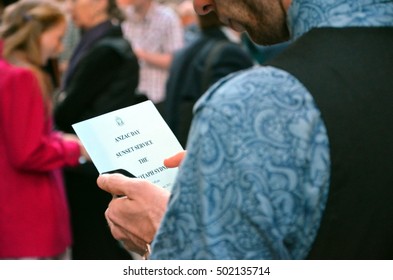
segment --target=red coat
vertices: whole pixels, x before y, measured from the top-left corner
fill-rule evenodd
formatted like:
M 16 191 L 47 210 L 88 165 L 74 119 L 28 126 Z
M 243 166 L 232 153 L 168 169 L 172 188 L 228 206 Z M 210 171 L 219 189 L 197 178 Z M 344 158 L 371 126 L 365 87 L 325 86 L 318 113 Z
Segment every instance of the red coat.
M 63 252 L 71 243 L 70 225 L 68 207 L 60 170 L 64 165 L 77 165 L 80 154 L 79 145 L 75 142 L 61 140 L 58 133 L 52 131 L 52 120 L 47 115 L 39 85 L 36 78 L 30 70 L 13 67 L 0 58 L 0 258 L 43 257 L 50 257 Z

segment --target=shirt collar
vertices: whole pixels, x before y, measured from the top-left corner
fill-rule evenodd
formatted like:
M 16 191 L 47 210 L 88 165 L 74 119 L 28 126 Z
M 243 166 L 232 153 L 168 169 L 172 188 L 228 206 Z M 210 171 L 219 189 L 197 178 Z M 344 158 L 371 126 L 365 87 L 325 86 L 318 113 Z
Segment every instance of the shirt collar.
M 288 24 L 293 40 L 315 27 L 333 27 L 376 26 L 393 26 L 393 2 L 390 0 L 293 0 L 288 12 Z

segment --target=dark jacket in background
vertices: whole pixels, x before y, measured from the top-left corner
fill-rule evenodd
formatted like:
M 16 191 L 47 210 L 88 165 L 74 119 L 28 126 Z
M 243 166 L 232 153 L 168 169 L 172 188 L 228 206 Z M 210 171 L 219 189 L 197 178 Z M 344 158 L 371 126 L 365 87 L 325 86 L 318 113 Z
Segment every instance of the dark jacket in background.
M 192 109 L 194 104 L 199 98 L 210 86 L 221 78 L 236 71 L 248 68 L 253 66 L 253 62 L 249 54 L 243 49 L 241 45 L 231 42 L 222 31 L 220 27 L 212 27 L 207 29 L 202 30 L 200 38 L 195 41 L 188 46 L 175 53 L 170 70 L 169 77 L 166 86 L 166 102 L 165 119 L 183 147 L 185 147 L 192 118 Z
M 105 22 L 84 34 L 70 61 L 69 67 L 65 75 L 63 89 L 65 97 L 57 106 L 55 112 L 55 119 L 57 127 L 63 131 L 74 133 L 71 125 L 77 122 L 134 104 L 134 93 L 139 81 L 139 66 L 136 58 L 129 44 L 122 36 L 122 32 L 120 26 L 114 26 L 109 22 Z
M 134 104 L 135 100 L 134 93 L 139 81 L 139 65 L 130 45 L 122 36 L 121 27 L 112 25 L 108 20 L 83 34 L 80 42 L 71 58 L 68 70 L 65 75 L 62 95 L 54 113 L 56 125 L 58 129 L 66 132 L 73 133 L 72 124 L 118 109 Z M 74 240 L 72 258 L 77 259 L 130 259 L 130 255 L 126 252 L 112 236 L 105 220 L 104 213 L 110 200 L 111 196 L 99 189 L 96 184 L 96 180 L 99 174 L 95 167 L 90 161 L 77 167 L 64 169 L 64 174 L 68 197 L 70 205 Z

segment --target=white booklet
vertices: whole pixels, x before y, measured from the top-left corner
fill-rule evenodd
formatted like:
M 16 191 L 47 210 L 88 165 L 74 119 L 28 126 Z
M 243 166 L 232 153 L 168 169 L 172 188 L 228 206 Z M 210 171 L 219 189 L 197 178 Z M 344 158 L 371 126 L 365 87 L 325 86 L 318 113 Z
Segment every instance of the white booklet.
M 166 168 L 163 164 L 164 159 L 174 155 L 183 150 L 181 145 L 151 101 L 146 101 L 141 103 L 98 116 L 72 125 L 73 128 L 83 144 L 97 169 L 99 173 L 114 172 L 125 173 L 122 171 L 130 172 L 129 176 L 146 179 L 166 189 L 170 190 L 177 174 L 177 168 Z

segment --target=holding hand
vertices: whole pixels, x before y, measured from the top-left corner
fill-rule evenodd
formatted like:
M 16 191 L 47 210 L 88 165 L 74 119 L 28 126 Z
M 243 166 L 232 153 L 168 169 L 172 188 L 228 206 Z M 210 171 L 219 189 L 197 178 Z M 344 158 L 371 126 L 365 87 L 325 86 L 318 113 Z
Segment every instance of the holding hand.
M 128 250 L 133 251 L 141 255 L 146 253 L 147 244 L 151 243 L 159 226 L 166 209 L 169 198 L 169 192 L 153 184 L 146 180 L 133 178 L 129 178 L 119 174 L 106 174 L 98 176 L 97 183 L 100 188 L 114 195 L 123 195 L 123 197 L 113 199 L 110 203 L 105 213 L 111 232 L 115 239 L 122 241 L 124 245 Z
M 84 161 L 91 161 L 91 159 L 88 153 L 78 137 L 74 134 L 67 133 L 63 133 L 62 132 L 61 137 L 67 141 L 73 141 L 78 143 L 80 148 L 80 153 L 82 159 L 83 157 Z
M 110 202 L 106 211 L 105 216 L 109 225 L 111 232 L 115 239 L 122 241 L 126 248 L 141 255 L 145 255 L 147 251 L 147 244 L 151 243 L 157 231 L 161 221 L 165 213 L 170 194 L 167 190 L 155 185 L 144 179 L 130 178 L 117 173 L 113 174 L 103 174 L 98 177 L 97 183 L 100 188 L 112 194 L 114 198 Z M 164 165 L 169 168 L 178 167 L 187 152 L 183 151 L 164 161 Z

